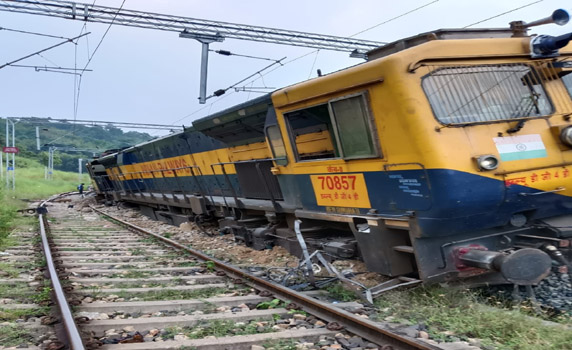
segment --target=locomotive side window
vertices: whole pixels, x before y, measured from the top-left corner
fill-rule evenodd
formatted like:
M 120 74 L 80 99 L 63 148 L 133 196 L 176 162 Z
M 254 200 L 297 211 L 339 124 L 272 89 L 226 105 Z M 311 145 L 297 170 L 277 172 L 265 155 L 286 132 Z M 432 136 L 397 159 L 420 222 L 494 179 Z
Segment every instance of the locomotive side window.
M 334 134 L 327 104 L 324 104 L 284 114 L 290 127 L 292 140 L 296 147 L 297 159 L 300 161 L 316 159 L 329 159 L 339 157 L 339 153 L 334 145 Z
M 422 85 L 435 115 L 440 122 L 446 124 L 461 124 L 519 119 L 543 116 L 550 114 L 553 109 L 542 84 L 539 74 L 530 66 L 522 64 L 505 64 L 501 65 L 471 66 L 446 67 L 442 68 L 433 67 L 432 72 L 423 78 Z
M 372 157 L 378 156 L 372 133 L 371 122 L 366 100 L 366 96 L 364 93 L 331 100 L 324 104 L 284 114 L 290 128 L 292 140 L 296 147 L 296 155 L 298 161 L 339 158 L 350 159 Z
M 276 125 L 271 125 L 266 128 L 266 135 L 269 141 L 273 155 L 273 157 L 277 159 L 275 162 L 279 165 L 286 165 L 287 163 L 285 146 L 284 145 L 279 127 Z
M 564 76 L 563 75 L 562 80 L 566 87 L 571 97 L 572 97 L 572 74 L 568 74 Z
M 358 95 L 352 97 L 331 101 L 330 106 L 337 130 L 336 129 L 344 159 L 345 158 L 354 158 L 371 157 L 377 154 L 373 141 L 367 109 L 364 95 Z

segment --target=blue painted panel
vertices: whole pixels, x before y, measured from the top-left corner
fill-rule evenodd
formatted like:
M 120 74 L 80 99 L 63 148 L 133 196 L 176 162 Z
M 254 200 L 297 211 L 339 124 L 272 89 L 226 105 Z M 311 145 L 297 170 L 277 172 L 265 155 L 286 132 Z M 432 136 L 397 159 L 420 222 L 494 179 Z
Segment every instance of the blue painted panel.
M 568 214 L 572 214 L 572 198 L 557 194 L 544 194 L 540 196 L 522 196 L 522 193 L 533 193 L 539 191 L 516 184 L 506 188 L 503 181 L 487 178 L 480 175 L 444 169 L 432 169 L 425 172 L 421 170 L 409 170 L 389 172 L 393 175 L 402 175 L 390 179 L 385 172 L 364 173 L 371 204 L 381 215 L 401 215 L 409 211 L 413 211 L 422 236 L 443 236 L 502 226 L 507 224 L 513 214 L 525 212 L 530 220 Z M 431 206 L 425 209 L 415 197 L 409 198 L 400 194 L 400 182 L 391 180 L 422 178 L 425 173 L 428 177 L 431 197 Z M 301 198 L 303 209 L 325 212 L 325 207 L 317 205 L 309 175 L 293 175 Z M 367 213 L 368 209 L 359 209 L 362 214 Z

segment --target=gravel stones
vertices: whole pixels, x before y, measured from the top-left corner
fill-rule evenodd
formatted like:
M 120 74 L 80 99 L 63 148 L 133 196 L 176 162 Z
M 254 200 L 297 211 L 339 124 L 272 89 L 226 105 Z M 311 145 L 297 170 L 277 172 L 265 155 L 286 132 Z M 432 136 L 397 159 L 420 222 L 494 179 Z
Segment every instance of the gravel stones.
M 550 310 L 556 314 L 566 314 L 572 316 L 572 286 L 570 283 L 570 278 L 569 274 L 553 273 L 540 282 L 537 286 L 533 286 L 534 294 L 538 303 L 542 308 Z M 486 294 L 502 299 L 506 299 L 511 300 L 516 303 L 529 298 L 523 285 L 519 287 L 519 299 L 515 300 L 513 293 L 514 289 L 513 285 L 504 285 L 500 286 L 496 286 L 485 289 Z
M 572 288 L 569 274 L 553 273 L 537 285 L 534 289 L 538 302 L 552 308 L 558 312 L 565 313 L 572 315 Z

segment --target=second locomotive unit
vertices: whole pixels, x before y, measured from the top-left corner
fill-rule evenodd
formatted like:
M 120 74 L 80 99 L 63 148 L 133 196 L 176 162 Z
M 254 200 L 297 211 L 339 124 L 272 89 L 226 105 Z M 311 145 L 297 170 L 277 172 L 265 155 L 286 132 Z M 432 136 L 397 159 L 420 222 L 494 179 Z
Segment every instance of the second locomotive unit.
M 368 53 L 368 62 L 341 71 L 290 86 L 194 122 L 184 131 L 96 158 L 88 166 L 97 190 L 115 200 L 136 203 L 147 216 L 177 224 L 188 221 L 217 220 L 221 229 L 259 250 L 278 244 L 299 254 L 294 221 L 302 220 L 300 230 L 308 245 L 338 258 L 362 258 L 369 270 L 390 276 L 410 276 L 428 283 L 460 278 L 475 283 L 495 283 L 536 284 L 554 268 L 566 271 L 572 234 L 572 45 L 567 45 L 572 34 L 555 37 L 526 35 L 526 24 L 513 21 L 511 29 L 439 30 L 398 41 Z M 554 20 L 559 21 L 568 14 L 556 11 Z

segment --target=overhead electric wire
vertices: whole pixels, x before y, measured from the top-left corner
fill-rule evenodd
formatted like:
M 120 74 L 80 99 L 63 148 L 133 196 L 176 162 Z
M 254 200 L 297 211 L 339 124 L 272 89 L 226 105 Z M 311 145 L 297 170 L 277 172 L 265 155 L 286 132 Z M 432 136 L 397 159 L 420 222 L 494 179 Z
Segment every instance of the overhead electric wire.
M 395 19 L 400 18 L 406 15 L 435 3 L 440 0 L 436 0 L 431 2 L 414 9 L 403 14 L 390 19 L 352 35 L 353 36 L 357 35 L 391 21 Z M 526 4 L 516 8 L 496 15 L 480 21 L 474 23 L 464 27 L 465 28 L 487 21 L 518 10 L 535 4 L 545 0 L 538 0 L 531 3 Z M 312 51 L 297 57 L 289 61 L 284 62 L 281 66 L 268 71 L 260 76 L 265 76 L 286 65 L 309 55 L 316 52 L 317 50 Z M 255 83 L 259 78 L 253 80 L 248 83 Z
M 230 86 L 225 89 L 221 89 L 217 90 L 211 95 L 206 98 L 216 97 L 220 96 L 224 94 L 229 90 L 233 88 L 247 80 L 252 77 L 259 74 L 265 70 L 277 64 L 281 64 L 281 61 L 285 59 L 286 57 L 281 58 L 283 59 L 278 60 L 263 68 L 245 78 L 234 84 Z
M 46 61 L 52 64 L 57 65 L 57 63 L 56 63 L 44 56 L 40 54 L 37 55 L 39 56 Z
M 358 35 L 370 30 L 378 27 L 382 25 L 390 22 L 405 16 L 435 3 L 439 1 L 440 0 L 435 0 L 418 7 L 399 15 L 391 18 L 373 26 L 363 30 L 350 36 L 351 37 Z M 387 44 L 387 41 L 382 43 Z
M 312 75 L 317 59 L 320 51 L 318 50 L 316 50 L 316 54 L 311 68 L 308 76 L 308 79 L 310 79 Z
M 84 68 L 87 68 L 93 58 L 104 40 L 109 31 L 113 25 L 115 20 L 119 14 L 119 11 L 121 11 L 126 1 L 127 0 L 123 0 L 121 5 L 116 12 L 114 17 L 106 30 L 103 35 L 98 44 L 89 58 Z
M 79 79 L 77 83 L 77 94 L 74 95 L 74 121 L 77 117 L 77 113 L 79 108 L 79 102 L 81 90 L 81 86 L 83 74 L 89 65 L 98 50 L 105 38 L 109 31 L 113 25 L 115 20 L 119 14 L 127 0 L 123 0 L 121 5 L 116 12 L 114 17 L 104 33 L 98 44 L 91 55 L 88 58 L 88 60 L 79 76 Z M 74 85 L 74 92 L 76 90 Z M 95 0 L 92 5 L 95 4 Z M 76 60 L 77 58 L 77 52 L 76 54 Z
M 5 65 L 0 65 L 0 69 L 31 57 L 37 55 L 38 55 L 43 52 L 47 51 L 65 44 L 69 42 L 73 42 L 73 41 L 86 35 L 91 34 L 89 33 L 85 33 L 85 34 L 72 38 L 71 38 L 59 43 L 33 53 L 20 58 L 10 62 L 3 64 Z
M 390 22 L 403 17 L 438 2 L 440 0 L 434 0 L 430 2 L 408 11 L 397 16 L 391 18 L 375 25 L 365 29 L 350 36 L 353 37 Z M 280 66 L 270 70 L 261 75 L 260 77 L 253 80 L 248 83 L 253 83 L 265 76 L 284 66 L 288 64 L 296 61 L 314 53 L 318 53 L 318 49 L 316 49 L 285 62 Z M 387 42 L 383 42 L 381 43 L 387 44 Z M 313 67 L 315 63 L 314 61 Z
M 47 37 L 61 39 L 70 39 L 65 37 L 52 35 L 42 33 L 26 31 L 22 30 L 13 29 L 2 27 L 0 27 L 0 30 L 2 30 L 19 33 Z
M 479 24 L 490 20 L 516 11 L 533 5 L 545 1 L 543 0 L 538 0 L 521 6 L 502 13 L 496 15 L 479 21 L 471 24 L 464 27 L 462 28 L 468 28 L 477 24 Z
M 31 65 L 24 65 L 12 64 L 11 67 L 26 68 L 37 68 L 48 69 L 67 70 L 79 70 L 75 68 L 57 67 L 51 66 Z M 94 70 L 85 70 L 90 72 Z

